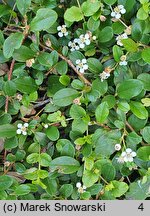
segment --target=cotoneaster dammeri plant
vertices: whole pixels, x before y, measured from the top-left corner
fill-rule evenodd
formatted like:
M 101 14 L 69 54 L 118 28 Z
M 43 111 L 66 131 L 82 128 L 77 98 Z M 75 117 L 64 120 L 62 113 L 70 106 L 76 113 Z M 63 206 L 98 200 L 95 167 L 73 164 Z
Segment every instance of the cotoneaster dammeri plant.
M 50 200 L 77 200 L 144 200 L 150 198 L 150 67 L 150 0 L 31 0 L 1 0 L 0 5 L 0 200 L 37 200 L 41 199 Z

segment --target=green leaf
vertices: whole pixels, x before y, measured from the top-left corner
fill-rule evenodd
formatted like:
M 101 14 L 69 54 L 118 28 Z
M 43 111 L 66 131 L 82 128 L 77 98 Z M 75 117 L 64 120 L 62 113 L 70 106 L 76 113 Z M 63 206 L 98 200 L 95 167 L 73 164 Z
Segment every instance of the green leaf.
M 51 177 L 49 177 L 45 179 L 44 178 L 43 183 L 47 186 L 46 191 L 49 195 L 54 196 L 55 195 L 57 191 L 57 186 L 58 188 L 56 179 L 51 179 Z
M 25 62 L 26 60 L 31 59 L 35 56 L 35 52 L 28 47 L 23 45 L 21 47 L 13 52 L 13 58 L 17 61 L 21 62 Z
M 114 197 L 119 197 L 126 193 L 128 189 L 128 187 L 127 183 L 123 182 L 120 182 L 115 180 L 110 183 L 112 183 L 114 187 L 111 191 L 111 193 L 112 193 Z
M 150 159 L 150 146 L 142 146 L 144 147 L 140 147 L 137 151 L 137 157 L 144 161 L 149 161 Z
M 14 137 L 16 134 L 16 127 L 10 124 L 2 124 L 4 125 L 0 125 L 0 137 L 7 138 L 5 137 L 9 138 Z
M 102 166 L 101 173 L 101 174 L 104 178 L 105 179 L 108 181 L 112 181 L 115 177 L 116 173 L 116 171 L 114 167 L 111 163 L 106 163 Z
M 100 123 L 104 123 L 106 120 L 109 114 L 109 111 L 107 102 L 103 102 L 98 106 L 97 107 L 95 113 L 96 121 Z
M 102 190 L 103 186 L 102 184 L 95 184 L 93 185 L 89 188 L 86 190 L 89 191 L 91 195 L 95 195 L 100 194 L 98 193 Z
M 24 38 L 24 35 L 23 34 L 18 32 L 19 33 L 12 33 L 5 41 L 3 47 L 3 51 L 5 58 L 10 58 L 12 56 L 15 49 L 19 49 L 21 45 Z
M 25 77 L 20 77 L 16 79 L 14 79 L 14 81 L 16 85 L 17 88 L 20 92 L 29 94 L 36 91 L 38 88 L 38 87 L 35 83 L 34 79 L 31 78 L 31 77 L 23 76 Z
M 100 43 L 104 43 L 110 41 L 113 37 L 113 29 L 109 26 L 104 27 L 101 31 L 100 31 L 98 36 L 98 40 Z
M 137 14 L 137 18 L 140 20 L 146 20 L 148 17 L 148 12 L 147 14 L 142 6 L 138 11 Z
M 145 48 L 142 52 L 142 57 L 145 62 L 149 64 L 150 64 L 150 48 Z
M 30 193 L 30 186 L 23 184 L 25 185 L 21 185 L 17 186 L 17 187 L 14 191 L 14 193 L 18 196 L 28 194 Z
M 140 94 L 143 89 L 143 83 L 141 81 L 134 79 L 128 79 L 130 80 L 126 80 L 121 83 L 117 89 L 118 96 L 121 98 L 126 99 L 131 99 L 131 98 L 136 96 Z
M 135 132 L 132 132 L 128 134 L 127 139 L 127 143 L 130 145 L 135 145 L 140 143 L 141 141 L 142 143 L 142 137 L 140 136 Z
M 134 115 L 135 115 L 140 119 L 144 119 L 148 118 L 148 112 L 142 103 L 134 101 L 132 101 L 128 104 L 130 104 L 130 108 Z
M 113 56 L 116 62 L 120 62 L 120 58 L 123 54 L 123 52 L 121 48 L 119 46 L 115 45 L 113 47 Z
M 121 137 L 121 135 L 119 131 L 117 130 L 113 130 L 109 132 L 106 131 L 102 129 L 97 129 L 92 138 L 92 142 L 95 146 L 95 152 L 98 157 L 100 156 L 104 157 L 105 156 L 109 156 L 115 152 L 115 145 L 117 142 L 118 144 Z
M 94 171 L 86 170 L 85 170 L 83 174 L 82 180 L 83 184 L 87 187 L 91 187 L 91 186 L 95 184 L 93 183 L 96 183 L 98 181 L 99 177 L 99 172 L 98 174 L 93 172 Z
M 55 69 L 59 72 L 58 73 L 62 75 L 67 73 L 68 69 L 68 64 L 64 61 L 60 61 L 55 65 Z
M 75 90 L 70 88 L 64 88 L 66 89 L 62 89 L 56 92 L 53 98 L 53 101 L 56 106 L 64 107 L 69 105 L 72 104 L 73 100 L 78 97 L 78 93 L 79 95 L 78 91 Z
M 121 41 L 125 48 L 128 52 L 137 52 L 138 50 L 138 44 L 134 42 L 131 38 L 126 38 L 128 39 L 124 39 Z
M 9 14 L 11 10 L 9 6 L 7 5 L 5 5 L 1 3 L 0 6 L 0 18 L 5 15 Z
M 74 119 L 80 118 L 84 116 L 86 116 L 86 112 L 81 106 L 73 104 L 71 107 L 70 112 L 70 116 Z
M 53 10 L 49 8 L 42 8 L 37 11 L 36 15 L 31 22 L 30 26 L 30 30 L 33 31 L 37 31 L 46 30 L 50 28 L 56 21 L 58 16 L 57 17 L 57 13 Z
M 46 134 L 49 139 L 53 141 L 55 141 L 59 139 L 59 129 L 58 131 L 57 127 L 53 126 L 51 126 L 47 129 L 46 130 Z
M 74 119 L 72 123 L 72 129 L 73 131 L 77 131 L 81 133 L 84 133 L 88 128 L 88 124 L 90 120 L 89 116 L 87 115 L 81 118 Z
M 132 28 L 132 33 L 131 34 L 133 39 L 137 41 L 140 41 L 143 35 L 143 33 L 145 29 L 145 21 L 139 20 L 138 19 L 133 23 Z
M 19 1 L 21 0 L 16 0 L 17 7 L 19 11 L 22 15 L 23 16 L 25 16 L 27 12 L 29 7 L 30 7 L 31 3 L 31 0 L 23 0 Z
M 48 177 L 49 173 L 47 170 L 38 170 L 37 172 L 38 176 L 40 179 L 44 179 Z
M 44 66 L 51 68 L 55 63 L 56 65 L 57 59 L 58 61 L 58 56 L 57 52 L 53 51 L 54 52 L 48 53 L 44 52 L 39 55 L 37 59 L 38 59 L 39 63 Z
M 94 20 L 91 16 L 88 20 L 87 25 L 88 29 L 93 32 L 93 31 L 97 30 L 100 24 L 100 20 Z
M 55 170 L 58 169 L 59 169 L 59 172 L 66 174 L 70 174 L 75 172 L 79 169 L 80 165 L 78 161 L 71 157 L 65 156 L 60 156 L 62 157 L 58 157 L 51 161 L 50 164 L 50 168 Z
M 97 100 L 97 98 L 98 98 L 106 93 L 108 89 L 108 85 L 106 81 L 102 82 L 101 81 L 100 79 L 95 79 L 92 84 L 92 88 L 91 90 L 87 95 L 87 96 L 92 102 Z
M 4 191 L 0 191 L 0 200 L 6 200 L 8 196 L 6 192 Z
M 142 133 L 143 138 L 146 142 L 150 144 L 150 126 L 147 126 L 143 128 Z
M 18 141 L 16 137 L 12 137 L 14 138 L 7 139 L 5 140 L 4 147 L 6 150 L 12 149 L 17 147 L 18 145 Z
M 89 0 L 88 0 L 82 4 L 81 7 L 82 10 L 85 16 L 91 16 L 99 10 L 101 4 L 100 3 L 98 0 L 93 1 Z
M 104 0 L 104 2 L 108 5 L 112 5 L 118 0 Z
M 88 64 L 89 69 L 88 67 L 89 71 L 91 71 L 93 73 L 98 74 L 103 71 L 103 67 L 101 63 L 98 59 L 94 58 L 88 58 L 87 62 Z
M 144 90 L 149 91 L 150 91 L 150 74 L 146 73 L 144 73 L 140 74 L 137 78 L 138 79 L 144 84 Z
M 73 22 L 71 23 L 76 22 L 77 22 L 83 19 L 83 14 L 81 8 L 75 7 L 77 6 L 72 6 L 72 7 L 66 10 L 64 15 L 64 19 L 69 22 Z
M 59 82 L 65 86 L 68 86 L 70 83 L 70 77 L 68 75 L 64 74 L 60 76 L 59 81 Z
M 109 110 L 110 109 L 114 107 L 116 103 L 116 100 L 114 96 L 112 95 L 109 95 L 105 96 L 102 100 L 102 102 L 106 102 L 108 105 Z
M 141 181 L 131 183 L 129 187 L 129 191 L 126 194 L 126 198 L 129 200 L 145 200 L 148 196 L 149 198 L 149 192 L 148 194 L 149 188 L 150 177 L 147 182 L 143 184 L 142 185 Z
M 2 176 L 0 176 L 0 191 L 3 191 L 9 188 L 13 183 L 13 178 L 9 177 L 11 176 L 4 175 Z
M 150 98 L 143 98 L 141 101 L 145 107 L 149 107 L 150 105 Z
M 27 163 L 31 164 L 39 162 L 39 154 L 37 153 L 33 153 L 29 155 L 28 155 L 26 159 Z
M 41 166 L 48 167 L 49 166 L 52 159 L 51 158 L 49 154 L 45 153 L 41 153 L 40 157 L 40 161 L 39 162 Z
M 73 144 L 68 140 L 66 139 L 59 139 L 56 145 L 56 147 L 59 153 L 60 151 L 61 155 L 62 156 L 67 156 L 74 157 L 75 151 Z
M 70 197 L 73 192 L 73 186 L 70 184 L 65 184 L 61 186 L 60 191 L 61 195 L 65 198 L 66 198 Z
M 13 81 L 9 80 L 5 82 L 3 86 L 3 90 L 5 94 L 6 95 L 11 96 L 15 95 L 17 90 L 16 87 L 15 83 Z

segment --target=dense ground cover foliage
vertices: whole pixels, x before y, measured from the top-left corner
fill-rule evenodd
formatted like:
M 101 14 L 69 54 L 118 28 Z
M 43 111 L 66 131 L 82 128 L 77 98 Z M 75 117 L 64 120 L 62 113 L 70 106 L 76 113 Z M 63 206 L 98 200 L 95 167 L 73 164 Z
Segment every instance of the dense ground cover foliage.
M 149 199 L 150 195 L 150 123 L 148 118 L 150 114 L 150 20 L 149 14 L 150 10 L 149 0 L 74 0 L 70 1 L 64 0 L 2 0 L 0 6 L 0 147 L 0 199 L 106 199 L 110 200 L 119 199 Z

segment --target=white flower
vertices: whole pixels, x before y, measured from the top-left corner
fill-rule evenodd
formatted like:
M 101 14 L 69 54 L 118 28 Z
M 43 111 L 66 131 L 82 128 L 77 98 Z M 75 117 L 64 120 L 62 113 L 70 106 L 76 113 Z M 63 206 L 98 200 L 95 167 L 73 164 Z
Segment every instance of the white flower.
M 122 46 L 123 46 L 123 42 L 122 44 L 121 40 L 129 38 L 128 37 L 126 33 L 122 33 L 124 34 L 119 35 L 116 37 L 117 45 Z
M 17 93 L 16 95 L 16 99 L 19 101 L 21 101 L 23 97 L 21 94 Z
M 121 157 L 117 158 L 117 162 L 120 163 L 124 163 L 124 157 L 120 156 Z
M 126 12 L 126 11 L 123 5 L 118 5 L 118 6 L 114 8 L 115 9 L 111 12 L 111 16 L 117 19 L 120 19 L 121 18 L 121 14 L 125 14 Z
M 91 38 L 95 41 L 97 39 L 95 35 Z
M 122 55 L 120 58 L 121 61 L 119 63 L 120 66 L 126 66 L 127 65 L 126 56 L 127 55 Z
M 86 33 L 85 35 L 83 34 L 82 33 L 79 37 L 79 41 L 78 44 L 79 42 L 79 47 L 83 49 L 86 45 L 90 45 L 91 41 L 90 40 L 90 34 Z
M 81 73 L 85 73 L 83 72 L 88 69 L 87 60 L 85 59 L 81 59 L 83 60 L 78 59 L 77 61 L 76 59 L 76 63 L 77 67 L 76 65 L 77 70 Z
M 59 31 L 58 34 L 59 37 L 67 36 L 68 34 L 68 32 L 66 28 L 66 25 L 61 25 L 63 26 L 58 26 L 57 29 Z
M 30 68 L 31 66 L 32 68 L 32 66 L 35 62 L 34 58 L 26 60 L 26 66 Z
M 115 146 L 115 150 L 118 151 L 121 149 L 121 145 L 120 144 L 116 144 Z
M 71 40 L 68 44 L 68 46 L 72 48 L 70 50 L 72 51 L 79 50 L 80 46 L 79 48 L 79 39 L 75 38 L 72 43 L 72 41 Z
M 128 148 L 123 152 L 122 152 L 121 156 L 118 158 L 118 162 L 121 163 L 122 160 L 122 164 L 124 162 L 133 162 L 133 158 L 136 156 L 136 152 L 132 151 L 132 149 Z
M 82 185 L 79 181 L 76 185 L 77 189 L 78 187 L 78 192 L 80 193 L 84 193 L 86 190 L 86 186 L 83 185 L 82 187 Z
M 99 75 L 101 79 L 101 83 L 102 82 L 108 78 L 109 76 L 110 78 L 110 73 L 104 71 Z
M 17 131 L 15 132 L 18 134 L 28 135 L 27 134 L 28 123 L 23 123 L 25 124 L 18 123 L 17 127 L 18 127 Z
M 50 126 L 48 124 L 44 124 L 44 128 L 48 129 L 47 128 Z

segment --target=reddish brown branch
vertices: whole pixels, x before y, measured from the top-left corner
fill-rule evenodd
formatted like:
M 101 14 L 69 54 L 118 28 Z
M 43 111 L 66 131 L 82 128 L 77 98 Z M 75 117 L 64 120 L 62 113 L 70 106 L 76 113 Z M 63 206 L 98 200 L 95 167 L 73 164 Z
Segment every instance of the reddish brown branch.
M 84 80 L 84 83 L 91 86 L 91 85 L 90 81 L 87 80 L 84 76 L 84 75 L 79 72 L 74 65 L 71 60 L 70 60 L 66 57 L 62 55 L 62 54 L 58 52 L 59 57 L 66 62 L 67 62 L 67 63 L 73 70 L 81 79 L 83 82 Z M 44 46 L 44 45 L 40 43 L 40 46 L 45 49 L 51 51 L 55 50 L 54 49 L 50 47 Z
M 14 58 L 11 63 L 9 72 L 8 73 L 8 80 L 11 80 L 13 70 L 15 62 Z M 9 100 L 9 96 L 6 96 L 5 107 L 5 113 L 9 112 L 8 111 Z

